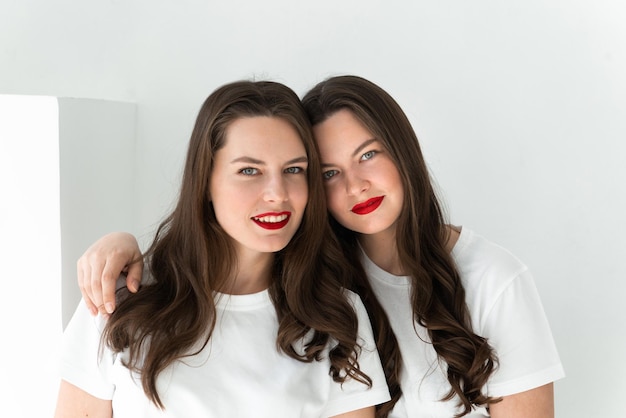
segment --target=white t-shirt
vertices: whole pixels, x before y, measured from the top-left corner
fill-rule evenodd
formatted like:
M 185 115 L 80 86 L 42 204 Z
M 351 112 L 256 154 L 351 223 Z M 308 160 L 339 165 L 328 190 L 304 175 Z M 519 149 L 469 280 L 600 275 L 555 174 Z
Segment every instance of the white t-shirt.
M 278 325 L 276 313 L 268 292 L 246 295 L 220 295 L 216 298 L 217 322 L 209 343 L 199 354 L 177 361 L 157 377 L 158 392 L 166 408 L 162 411 L 150 402 L 142 389 L 140 380 L 121 364 L 126 352 L 116 355 L 105 346 L 100 362 L 98 356 L 100 337 L 105 321 L 100 317 L 92 318 L 82 301 L 65 331 L 60 378 L 101 399 L 111 399 L 115 418 L 164 417 L 286 417 L 327 417 L 389 401 L 389 395 L 367 314 L 358 296 L 346 291 L 347 297 L 355 308 L 359 321 L 359 342 L 363 348 L 358 359 L 360 367 L 373 381 L 372 389 L 350 378 L 342 385 L 333 381 L 329 374 L 329 358 L 310 363 L 300 362 L 278 351 L 276 344 Z
M 488 395 L 496 397 L 519 393 L 554 381 L 564 376 L 564 371 L 533 279 L 526 266 L 506 250 L 463 227 L 460 237 L 452 251 L 466 294 L 466 299 L 474 332 L 487 339 L 498 355 L 499 367 L 489 380 L 485 390 Z M 414 321 L 410 300 L 410 282 L 408 277 L 394 276 L 379 268 L 363 253 L 363 262 L 374 291 L 386 312 L 399 342 L 403 363 L 401 382 L 403 396 L 394 409 L 391 417 L 434 417 L 449 418 L 459 411 L 456 407 L 458 397 L 446 402 L 440 401 L 450 389 L 445 372 L 446 366 L 439 363 L 425 328 Z M 476 408 L 468 417 L 490 416 L 485 408 Z

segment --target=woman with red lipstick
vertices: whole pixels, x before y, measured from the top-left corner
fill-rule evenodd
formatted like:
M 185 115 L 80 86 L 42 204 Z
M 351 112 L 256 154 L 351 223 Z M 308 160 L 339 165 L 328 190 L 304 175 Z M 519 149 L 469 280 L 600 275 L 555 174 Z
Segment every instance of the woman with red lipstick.
M 344 258 L 327 220 L 319 160 L 308 122 L 297 96 L 286 86 L 270 82 L 236 82 L 219 88 L 207 98 L 198 115 L 189 146 L 179 199 L 174 210 L 159 227 L 146 257 L 147 272 L 141 287 L 130 293 L 120 282 L 116 309 L 107 320 L 89 316 L 89 301 L 82 302 L 65 330 L 61 371 L 62 379 L 55 416 L 134 417 L 374 417 L 374 407 L 390 399 L 366 311 L 358 296 L 344 288 L 354 269 Z
M 378 86 L 359 77 L 341 76 L 323 81 L 304 96 L 303 102 L 312 124 L 320 155 L 331 225 L 341 240 L 344 256 L 360 270 L 351 286 L 361 297 L 369 313 L 393 399 L 378 411 L 380 416 L 401 417 L 450 417 L 539 418 L 554 417 L 553 382 L 563 377 L 564 373 L 539 296 L 527 267 L 507 251 L 466 228 L 448 225 L 436 195 L 416 136 L 407 117 L 392 97 Z M 143 266 L 130 263 L 138 245 L 131 235 L 104 237 L 80 259 L 79 283 L 86 298 L 93 298 L 94 307 L 112 299 L 108 277 L 116 276 L 124 265 L 128 266 L 130 284 Z
M 392 97 L 378 86 L 360 77 L 342 76 L 322 81 L 304 96 L 303 102 L 313 126 L 315 138 L 320 150 L 328 206 L 333 227 L 340 237 L 345 256 L 355 264 L 363 267 L 363 273 L 369 280 L 354 284 L 374 319 L 380 314 L 369 300 L 376 298 L 389 318 L 398 346 L 377 338 L 383 364 L 401 355 L 402 367 L 396 370 L 402 391 L 391 417 L 448 417 L 541 418 L 554 417 L 553 382 L 565 375 L 532 278 L 526 266 L 507 251 L 467 229 L 446 224 L 415 134 L 407 117 Z M 384 335 L 386 322 L 372 320 L 377 336 Z

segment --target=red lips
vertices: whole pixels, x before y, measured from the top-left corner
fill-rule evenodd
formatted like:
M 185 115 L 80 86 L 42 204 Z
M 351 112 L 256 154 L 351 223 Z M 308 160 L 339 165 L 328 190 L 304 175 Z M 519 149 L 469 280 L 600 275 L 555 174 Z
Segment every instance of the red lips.
M 382 202 L 385 196 L 377 196 L 366 201 L 358 204 L 354 205 L 351 211 L 356 214 L 360 215 L 364 215 L 368 214 L 372 212 L 378 208 Z
M 265 229 L 272 230 L 280 229 L 287 225 L 290 218 L 291 212 L 270 212 L 266 213 L 260 214 L 251 218 L 256 224 Z

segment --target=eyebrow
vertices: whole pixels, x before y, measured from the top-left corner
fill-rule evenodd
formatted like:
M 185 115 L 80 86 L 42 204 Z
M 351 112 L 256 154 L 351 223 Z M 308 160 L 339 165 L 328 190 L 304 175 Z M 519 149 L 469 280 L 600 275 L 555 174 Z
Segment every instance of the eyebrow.
M 233 163 L 242 163 L 240 162 L 260 165 L 265 165 L 266 163 L 264 161 L 260 160 L 250 157 L 246 156 L 242 156 L 235 159 L 230 162 Z M 291 164 L 300 163 L 308 163 L 308 159 L 306 156 L 302 156 L 293 159 L 286 162 L 287 165 Z
M 357 147 L 352 154 L 352 157 L 354 157 L 358 155 L 363 149 L 367 147 L 372 143 L 377 141 L 378 140 L 374 138 L 370 138 L 372 139 L 367 140 Z
M 364 148 L 368 147 L 371 144 L 377 141 L 377 139 L 376 138 L 372 138 L 365 141 L 361 144 L 353 151 L 352 156 L 353 157 L 357 156 L 360 152 L 362 152 Z M 324 167 L 329 167 L 334 165 L 335 164 L 329 163 L 323 163 L 322 161 L 321 166 Z

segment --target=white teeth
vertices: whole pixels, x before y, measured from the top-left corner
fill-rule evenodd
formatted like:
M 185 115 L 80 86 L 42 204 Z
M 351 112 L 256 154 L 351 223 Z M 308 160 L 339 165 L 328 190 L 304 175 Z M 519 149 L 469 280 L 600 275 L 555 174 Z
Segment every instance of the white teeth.
M 266 223 L 275 223 L 284 221 L 287 217 L 286 213 L 278 216 L 273 216 L 255 217 L 253 218 L 254 220 Z

